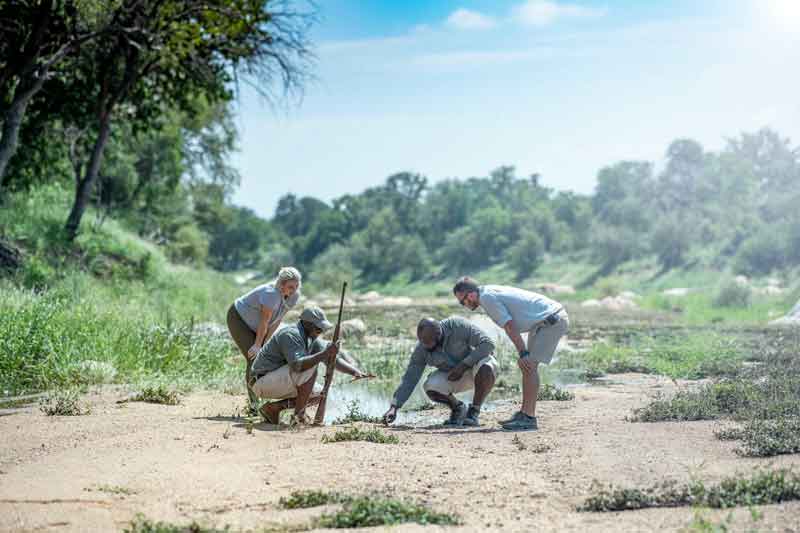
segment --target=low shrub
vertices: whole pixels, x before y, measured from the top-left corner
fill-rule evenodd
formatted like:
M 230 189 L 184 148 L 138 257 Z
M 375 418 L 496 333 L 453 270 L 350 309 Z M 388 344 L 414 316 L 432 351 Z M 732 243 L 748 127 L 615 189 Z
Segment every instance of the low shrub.
M 82 402 L 78 391 L 73 390 L 59 391 L 49 393 L 40 400 L 39 409 L 48 416 L 77 416 L 89 414 L 91 411 L 88 405 Z
M 331 443 L 349 441 L 361 441 L 385 444 L 399 444 L 399 439 L 394 435 L 387 435 L 376 428 L 365 430 L 355 427 L 351 427 L 344 430 L 339 430 L 332 434 L 327 434 L 322 437 L 322 443 Z

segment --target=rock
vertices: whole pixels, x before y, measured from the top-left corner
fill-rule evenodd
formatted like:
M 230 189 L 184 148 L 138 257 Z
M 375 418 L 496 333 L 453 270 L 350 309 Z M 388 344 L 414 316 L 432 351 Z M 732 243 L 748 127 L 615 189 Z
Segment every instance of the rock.
M 630 300 L 635 300 L 636 298 L 640 298 L 638 294 L 632 291 L 623 291 L 617 296 Z
M 369 292 L 355 296 L 356 301 L 361 302 L 369 303 L 370 302 L 374 302 L 382 298 L 381 294 L 376 291 L 369 291 Z
M 749 280 L 746 276 L 740 275 L 739 275 L 734 278 L 735 283 L 740 285 L 745 286 L 749 285 Z
M 796 305 L 789 311 L 786 316 L 770 322 L 770 324 L 775 325 L 791 325 L 800 326 L 800 301 L 798 301 Z
M 688 288 L 673 288 L 662 291 L 662 294 L 666 296 L 685 296 L 694 291 L 696 289 Z
M 350 319 L 342 322 L 340 333 L 344 339 L 353 339 L 361 341 L 364 339 L 367 331 L 366 324 L 360 319 Z
M 600 301 L 596 299 L 590 299 L 582 302 L 581 305 L 583 307 L 600 307 L 601 305 Z
M 759 295 L 764 295 L 769 296 L 780 295 L 784 293 L 786 289 L 773 285 L 769 285 L 766 287 L 754 289 L 753 293 L 754 292 Z
M 543 283 L 537 287 L 538 290 L 546 294 L 575 294 L 575 290 L 573 286 L 567 285 L 561 285 L 553 283 Z
M 767 285 L 769 286 L 773 286 L 780 287 L 781 283 L 780 279 L 770 277 L 766 281 Z
M 413 300 L 409 297 L 385 297 L 380 303 L 387 306 L 408 306 L 413 304 Z
M 638 308 L 638 305 L 633 300 L 620 296 L 612 297 L 610 296 L 602 299 L 599 303 L 604 308 L 611 311 L 619 311 Z

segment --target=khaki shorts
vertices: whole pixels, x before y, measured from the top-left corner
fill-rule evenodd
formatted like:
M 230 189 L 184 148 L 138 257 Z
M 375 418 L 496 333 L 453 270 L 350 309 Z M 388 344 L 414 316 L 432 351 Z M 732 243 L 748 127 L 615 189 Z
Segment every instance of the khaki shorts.
M 474 388 L 474 384 L 475 376 L 480 368 L 484 365 L 488 365 L 495 377 L 497 374 L 498 363 L 494 356 L 490 355 L 481 360 L 462 375 L 460 379 L 456 381 L 452 381 L 448 380 L 448 371 L 438 370 L 431 373 L 424 383 L 423 387 L 426 392 L 433 391 L 445 395 L 460 393 Z
M 260 398 L 280 400 L 282 399 L 295 398 L 297 395 L 297 388 L 313 377 L 317 367 L 313 367 L 301 372 L 296 372 L 290 369 L 287 364 L 275 370 L 264 375 L 255 382 L 252 387 L 253 392 Z M 315 382 L 313 393 L 320 393 L 323 387 Z
M 546 364 L 551 362 L 560 339 L 567 333 L 569 326 L 569 320 L 566 311 L 563 309 L 557 313 L 559 317 L 559 321 L 552 326 L 542 322 L 537 325 L 529 332 L 527 342 L 527 348 L 530 353 L 530 358 L 534 361 Z

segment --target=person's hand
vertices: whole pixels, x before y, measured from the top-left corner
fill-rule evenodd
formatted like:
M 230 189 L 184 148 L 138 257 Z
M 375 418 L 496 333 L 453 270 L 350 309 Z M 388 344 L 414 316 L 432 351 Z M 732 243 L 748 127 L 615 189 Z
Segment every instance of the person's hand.
M 393 406 L 391 406 L 388 411 L 384 414 L 383 418 L 384 424 L 390 424 L 394 422 L 396 418 L 397 414 L 397 407 Z
M 247 356 L 247 358 L 250 360 L 254 359 L 259 352 L 260 351 L 260 347 L 258 345 L 254 344 L 248 349 Z
M 374 378 L 375 376 L 374 374 L 368 373 L 362 372 L 364 371 L 357 370 L 355 374 L 353 376 L 353 381 L 364 379 Z
M 326 348 L 324 352 L 327 358 L 331 359 L 337 355 L 340 349 L 341 341 L 337 341 L 336 343 L 331 342 Z
M 531 373 L 534 369 L 534 365 L 530 358 L 528 352 L 523 352 L 527 355 L 521 355 L 518 360 L 518 366 L 522 371 L 524 373 Z
M 464 373 L 469 367 L 462 363 L 460 363 L 448 372 L 448 381 L 455 381 L 460 380 Z

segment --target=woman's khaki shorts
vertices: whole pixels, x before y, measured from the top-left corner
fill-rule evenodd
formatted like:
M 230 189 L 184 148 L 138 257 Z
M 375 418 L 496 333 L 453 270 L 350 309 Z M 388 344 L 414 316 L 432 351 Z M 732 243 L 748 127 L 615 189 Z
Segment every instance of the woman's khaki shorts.
M 461 378 L 456 381 L 452 381 L 448 380 L 448 371 L 438 370 L 431 373 L 424 383 L 423 387 L 426 392 L 433 391 L 445 395 L 460 393 L 474 388 L 474 384 L 475 376 L 480 368 L 484 365 L 488 365 L 496 377 L 498 364 L 494 356 L 490 355 L 481 360 L 468 371 L 465 371 Z
M 566 311 L 562 309 L 558 312 L 559 320 L 557 323 L 551 326 L 543 322 L 534 327 L 534 329 L 529 332 L 527 342 L 527 348 L 530 353 L 530 358 L 534 361 L 546 364 L 551 362 L 560 339 L 567 333 L 569 326 L 569 320 Z

